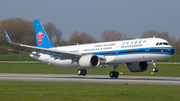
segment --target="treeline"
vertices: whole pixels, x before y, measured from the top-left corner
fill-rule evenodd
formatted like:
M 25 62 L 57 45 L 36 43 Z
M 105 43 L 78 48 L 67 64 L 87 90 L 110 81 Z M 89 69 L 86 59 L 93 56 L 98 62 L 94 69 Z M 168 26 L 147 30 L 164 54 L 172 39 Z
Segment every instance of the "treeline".
M 9 36 L 13 42 L 25 44 L 32 45 L 36 45 L 35 36 L 34 25 L 33 21 L 27 21 L 21 18 L 9 18 L 11 19 L 6 19 L 1 21 L 0 24 L 0 54 L 6 54 L 11 53 L 6 49 L 12 49 L 16 50 L 31 51 L 29 50 L 31 49 L 9 44 L 8 45 L 4 32 L 5 29 L 9 35 Z M 58 41 L 59 43 L 62 39 L 62 35 L 63 35 L 61 30 L 54 25 L 54 24 L 50 22 L 48 23 L 43 25 L 43 26 L 47 33 L 51 42 L 55 45 L 57 42 Z
M 1 21 L 0 24 L 0 54 L 7 54 L 11 52 L 6 50 L 8 49 L 12 49 L 26 51 L 32 51 L 28 48 L 20 47 L 13 45 L 8 44 L 5 37 L 4 32 L 5 29 L 8 33 L 13 42 L 31 45 L 36 45 L 35 39 L 35 35 L 33 21 L 28 21 L 21 18 L 9 18 L 11 19 L 6 19 Z M 70 45 L 81 44 L 92 43 L 109 41 L 113 41 L 122 40 L 131 39 L 133 38 L 128 38 L 128 36 L 119 32 L 117 32 L 113 30 L 107 30 L 102 32 L 100 36 L 101 36 L 100 40 L 96 40 L 94 37 L 89 34 L 85 32 L 81 32 L 75 31 L 71 34 L 69 40 L 65 40 L 62 38 L 63 34 L 61 30 L 54 25 L 53 23 L 49 22 L 50 23 L 43 24 L 43 26 L 50 40 L 54 46 L 61 46 Z M 176 51 L 175 55 L 176 54 L 180 54 L 180 39 L 179 37 L 177 42 L 175 36 L 170 36 L 168 32 L 160 32 L 153 30 L 149 30 L 151 31 L 147 31 L 142 34 L 142 38 L 146 38 L 153 37 L 153 35 L 157 37 L 166 39 L 166 40 L 172 44 Z

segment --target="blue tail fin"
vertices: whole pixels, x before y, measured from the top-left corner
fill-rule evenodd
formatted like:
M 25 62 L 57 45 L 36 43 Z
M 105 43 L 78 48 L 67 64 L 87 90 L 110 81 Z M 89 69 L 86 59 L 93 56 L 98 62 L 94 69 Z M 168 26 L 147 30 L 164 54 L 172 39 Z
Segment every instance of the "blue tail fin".
M 41 20 L 34 20 L 34 24 L 35 32 L 36 43 L 37 47 L 47 48 L 51 48 L 54 47 L 51 43 L 42 25 L 40 21 Z

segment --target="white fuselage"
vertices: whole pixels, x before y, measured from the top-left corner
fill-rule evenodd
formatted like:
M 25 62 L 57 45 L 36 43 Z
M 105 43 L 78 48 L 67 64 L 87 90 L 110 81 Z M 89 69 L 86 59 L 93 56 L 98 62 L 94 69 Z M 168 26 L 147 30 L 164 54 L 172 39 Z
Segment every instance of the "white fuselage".
M 53 49 L 64 51 L 76 53 L 80 53 L 84 54 L 82 55 L 91 54 L 99 56 L 104 56 L 105 58 L 100 61 L 100 65 L 104 65 L 103 66 L 107 65 L 111 65 L 125 63 L 133 62 L 138 61 L 142 61 L 155 60 L 164 59 L 169 57 L 173 55 L 174 51 L 174 49 L 166 40 L 159 38 L 146 38 L 142 39 L 134 39 L 130 40 L 114 41 L 110 42 L 94 43 L 90 44 L 74 45 L 68 46 L 56 47 Z M 67 67 L 78 66 L 80 65 L 76 62 L 72 63 L 72 60 L 70 59 L 61 58 L 55 59 L 54 56 L 46 55 L 48 54 L 39 53 L 39 55 L 36 55 L 30 54 L 30 56 L 38 60 L 49 63 L 55 65 Z

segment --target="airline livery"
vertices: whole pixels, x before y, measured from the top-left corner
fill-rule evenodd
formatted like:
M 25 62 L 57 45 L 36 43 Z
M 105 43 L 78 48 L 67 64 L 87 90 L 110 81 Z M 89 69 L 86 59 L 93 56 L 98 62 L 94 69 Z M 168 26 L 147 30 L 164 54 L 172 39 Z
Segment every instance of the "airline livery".
M 128 69 L 132 72 L 143 72 L 147 70 L 148 69 L 148 65 L 147 61 L 151 61 L 152 60 L 154 66 L 153 71 L 154 72 L 158 72 L 158 68 L 156 66 L 156 61 L 160 59 L 164 59 L 169 57 L 173 55 L 175 51 L 173 47 L 164 39 L 158 38 L 150 38 L 136 39 L 128 40 L 116 41 L 106 42 L 96 43 L 77 45 L 64 46 L 60 47 L 54 47 L 51 43 L 40 21 L 41 20 L 34 20 L 35 33 L 36 43 L 37 46 L 33 46 L 15 43 L 11 41 L 6 31 L 4 30 L 7 40 L 9 43 L 17 45 L 34 49 L 34 51 L 32 52 L 27 52 L 16 50 L 12 50 L 14 51 L 26 53 L 30 54 L 31 57 L 36 59 L 40 61 L 47 62 L 47 63 L 59 66 L 70 67 L 74 67 L 78 66 L 82 68 L 77 70 L 77 74 L 85 76 L 87 72 L 86 69 L 89 68 L 95 68 L 99 66 L 106 66 L 113 65 L 114 69 L 114 70 L 109 73 L 110 78 L 118 78 L 119 74 L 116 70 L 117 67 L 119 67 L 119 64 L 126 63 Z

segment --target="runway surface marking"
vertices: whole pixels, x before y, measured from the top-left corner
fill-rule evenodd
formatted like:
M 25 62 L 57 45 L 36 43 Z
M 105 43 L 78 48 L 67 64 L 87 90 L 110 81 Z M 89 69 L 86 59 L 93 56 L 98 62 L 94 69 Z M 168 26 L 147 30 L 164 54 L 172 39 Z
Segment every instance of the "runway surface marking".
M 180 77 L 166 77 L 142 76 L 130 76 L 120 75 L 119 78 L 115 79 L 111 79 L 108 75 L 89 75 L 83 76 L 63 74 L 24 74 L 4 73 L 0 73 L 0 80 L 7 81 L 35 81 L 52 82 L 79 82 L 96 83 L 113 83 L 126 84 L 124 83 L 131 84 L 148 84 L 165 85 L 180 85 Z

